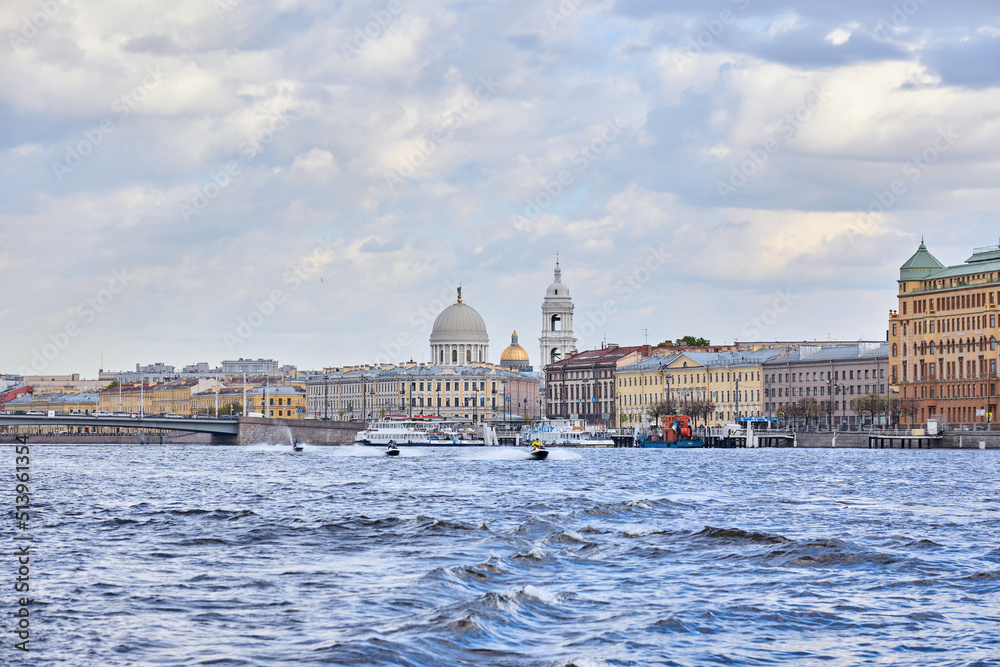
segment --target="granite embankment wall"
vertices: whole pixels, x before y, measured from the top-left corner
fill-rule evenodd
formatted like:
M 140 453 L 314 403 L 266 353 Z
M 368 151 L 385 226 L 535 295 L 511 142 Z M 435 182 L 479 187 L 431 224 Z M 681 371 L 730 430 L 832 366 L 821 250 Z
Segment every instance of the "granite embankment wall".
M 363 429 L 364 425 L 358 422 L 323 421 L 315 420 L 290 420 L 275 418 L 250 418 L 240 418 L 240 431 L 237 444 L 243 445 L 260 443 L 289 444 L 292 440 L 313 445 L 348 445 L 353 443 L 356 433 Z
M 200 444 L 245 445 L 265 443 L 276 444 L 290 444 L 292 440 L 314 445 L 348 445 L 353 443 L 355 434 L 365 425 L 355 422 L 253 418 L 240 418 L 239 436 L 172 431 L 159 435 L 67 434 L 63 435 L 45 434 L 32 434 L 28 436 L 30 444 Z M 15 443 L 13 434 L 0 434 L 0 443 Z
M 78 445 L 99 444 L 220 444 L 217 435 L 214 440 L 211 434 L 172 431 L 161 435 L 146 435 L 72 434 L 59 435 L 51 434 L 29 434 L 28 439 L 29 444 L 74 444 Z M 15 436 L 11 434 L 2 434 L 0 438 L 0 443 L 15 443 Z
M 869 433 L 839 433 L 835 446 L 839 448 L 862 448 L 929 449 L 1000 449 L 1000 432 L 956 432 L 948 431 L 943 437 L 933 438 L 915 436 L 907 438 L 885 438 L 877 439 L 869 445 Z M 798 433 L 795 446 L 806 448 L 833 448 L 833 435 L 829 433 Z M 781 446 L 793 446 L 790 440 Z

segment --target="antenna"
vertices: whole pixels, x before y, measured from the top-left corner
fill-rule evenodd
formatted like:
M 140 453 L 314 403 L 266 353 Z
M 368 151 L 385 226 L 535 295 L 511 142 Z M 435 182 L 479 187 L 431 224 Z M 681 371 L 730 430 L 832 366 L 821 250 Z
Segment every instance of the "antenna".
M 648 329 L 643 329 L 643 331 L 645 339 L 645 343 L 648 347 Z

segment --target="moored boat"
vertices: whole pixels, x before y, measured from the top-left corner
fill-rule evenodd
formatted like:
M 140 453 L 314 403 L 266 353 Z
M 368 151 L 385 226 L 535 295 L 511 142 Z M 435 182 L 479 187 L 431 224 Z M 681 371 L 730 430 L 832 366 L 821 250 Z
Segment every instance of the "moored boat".
M 615 447 L 615 442 L 602 427 L 588 424 L 581 420 L 542 420 L 535 423 L 523 433 L 524 440 L 539 440 L 543 446 L 574 447 Z

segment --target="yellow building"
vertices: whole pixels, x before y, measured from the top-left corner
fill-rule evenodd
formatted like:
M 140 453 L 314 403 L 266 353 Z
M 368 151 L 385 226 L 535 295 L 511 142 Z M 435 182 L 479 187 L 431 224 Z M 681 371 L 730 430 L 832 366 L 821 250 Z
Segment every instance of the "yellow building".
M 679 355 L 674 355 L 670 357 L 648 357 L 637 362 L 616 368 L 615 376 L 616 401 L 619 425 L 628 426 L 649 422 L 652 407 L 666 400 L 666 389 L 668 381 L 668 362 Z
M 964 264 L 946 267 L 931 254 L 922 241 L 916 253 L 901 266 L 898 284 L 898 309 L 889 314 L 889 360 L 891 381 L 899 391 L 901 422 L 920 423 L 935 417 L 940 423 L 985 425 L 996 420 L 997 396 L 997 367 L 1000 363 L 998 307 L 1000 303 L 1000 246 L 977 247 Z
M 243 412 L 243 392 L 242 388 L 223 387 L 216 390 L 214 388 L 204 392 L 192 394 L 190 401 L 192 415 L 204 414 L 216 415 L 216 409 L 220 415 L 237 415 Z
M 132 414 L 156 414 L 153 410 L 153 399 L 152 390 L 157 385 L 149 383 L 133 383 L 99 391 L 98 411 L 110 413 L 122 412 Z
M 269 417 L 289 419 L 306 419 L 306 392 L 304 388 L 280 385 L 269 387 L 260 387 L 247 391 L 247 414 L 257 413 Z
M 763 362 L 779 354 L 779 349 L 762 349 L 757 351 L 692 352 L 662 357 L 651 357 L 618 369 L 616 375 L 617 402 L 622 425 L 649 422 L 651 409 L 659 403 L 666 403 L 668 408 L 689 415 L 710 425 L 735 421 L 740 417 L 763 415 Z
M 152 414 L 176 414 L 182 416 L 192 416 L 191 396 L 197 394 L 223 387 L 217 379 L 180 379 L 154 386 L 152 391 L 153 397 Z

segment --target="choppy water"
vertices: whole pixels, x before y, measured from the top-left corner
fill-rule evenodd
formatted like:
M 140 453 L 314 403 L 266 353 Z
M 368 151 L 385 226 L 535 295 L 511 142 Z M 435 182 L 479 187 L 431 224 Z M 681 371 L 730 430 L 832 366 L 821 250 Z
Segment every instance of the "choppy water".
M 995 451 L 861 450 L 556 450 L 547 462 L 526 461 L 524 451 L 503 448 L 407 449 L 395 460 L 371 448 L 309 448 L 295 455 L 286 447 L 32 446 L 34 533 L 32 651 L 28 658 L 10 649 L 10 593 L 4 595 L 2 663 L 45 665 L 269 665 L 292 664 L 471 665 L 1000 665 L 1000 459 Z M 6 466 L 13 468 L 13 447 L 4 447 Z M 3 588 L 14 578 L 7 558 Z M 14 525 L 5 510 L 5 532 Z

